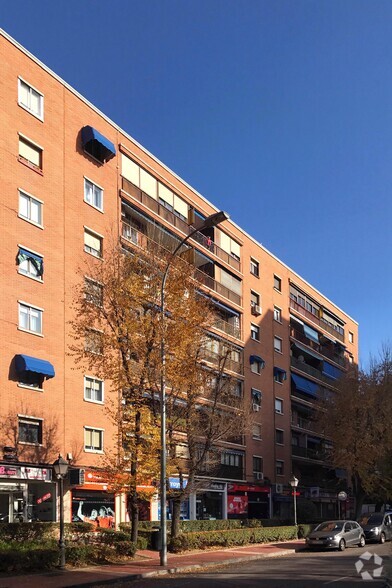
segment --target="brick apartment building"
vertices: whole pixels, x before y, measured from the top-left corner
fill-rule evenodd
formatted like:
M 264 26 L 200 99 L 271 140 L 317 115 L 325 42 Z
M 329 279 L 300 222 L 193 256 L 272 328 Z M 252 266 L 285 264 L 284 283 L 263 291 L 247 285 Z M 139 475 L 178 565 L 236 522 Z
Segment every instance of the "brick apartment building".
M 55 520 L 56 488 L 51 465 L 59 452 L 70 460 L 72 471 L 66 483 L 66 519 L 82 518 L 101 505 L 115 513 L 116 521 L 126 520 L 124 497 L 110 495 L 102 468 L 102 457 L 112 439 L 113 427 L 104 408 L 111 395 L 110 385 L 76 368 L 69 353 L 72 296 L 81 259 L 85 256 L 105 257 L 105 245 L 113 233 L 126 242 L 137 246 L 143 236 L 161 231 L 170 237 L 186 235 L 194 219 L 216 213 L 215 207 L 4 32 L 0 33 L 2 76 L 0 87 L 1 154 L 2 294 L 1 312 L 0 395 L 0 517 L 4 520 Z M 314 432 L 310 418 L 317 398 L 332 389 L 349 362 L 357 362 L 358 330 L 356 322 L 230 220 L 191 240 L 202 289 L 214 300 L 220 326 L 216 341 L 227 341 L 233 346 L 232 365 L 243 395 L 252 403 L 256 423 L 240 444 L 229 443 L 222 454 L 225 477 L 206 478 L 204 486 L 184 506 L 184 516 L 192 518 L 243 516 L 250 517 L 287 516 L 292 499 L 288 482 L 293 472 L 298 478 L 301 495 L 312 498 L 323 517 L 334 513 L 339 472 L 329 469 L 322 455 L 328 443 Z M 157 503 L 154 497 L 146 516 L 157 517 Z

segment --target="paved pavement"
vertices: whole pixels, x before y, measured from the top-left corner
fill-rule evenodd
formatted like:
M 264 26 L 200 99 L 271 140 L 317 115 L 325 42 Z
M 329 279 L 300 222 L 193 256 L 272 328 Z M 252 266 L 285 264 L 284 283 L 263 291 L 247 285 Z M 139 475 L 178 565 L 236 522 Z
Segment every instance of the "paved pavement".
M 64 571 L 56 571 L 26 575 L 12 576 L 0 575 L 0 588 L 62 588 L 78 586 L 91 586 L 121 582 L 160 575 L 202 569 L 223 564 L 231 564 L 269 557 L 287 556 L 296 552 L 304 547 L 304 540 L 266 544 L 259 544 L 215 550 L 190 552 L 182 555 L 168 554 L 168 565 L 164 567 L 159 566 L 159 552 L 146 550 L 138 551 L 136 559 L 120 565 L 97 566 L 85 568 L 71 568 Z

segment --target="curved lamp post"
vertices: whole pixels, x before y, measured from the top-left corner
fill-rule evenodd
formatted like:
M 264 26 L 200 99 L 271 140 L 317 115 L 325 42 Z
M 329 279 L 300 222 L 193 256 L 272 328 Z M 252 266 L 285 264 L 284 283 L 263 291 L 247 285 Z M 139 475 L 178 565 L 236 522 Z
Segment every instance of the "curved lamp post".
M 171 263 L 183 245 L 196 233 L 202 230 L 216 226 L 229 218 L 229 215 L 222 210 L 209 216 L 196 228 L 180 241 L 170 256 L 165 268 L 162 278 L 160 296 L 161 328 L 161 377 L 160 388 L 161 446 L 160 475 L 160 516 L 161 538 L 160 565 L 167 566 L 167 530 L 166 503 L 167 499 L 166 486 L 166 469 L 167 465 L 166 444 L 166 361 L 165 338 L 164 326 L 165 320 L 165 287 Z
M 69 463 L 59 454 L 58 458 L 53 464 L 53 469 L 57 479 L 59 483 L 60 511 L 60 524 L 59 551 L 60 555 L 59 564 L 59 569 L 64 570 L 65 568 L 65 553 L 64 530 L 64 490 L 63 485 L 64 479 L 68 472 L 69 467 Z
M 299 481 L 294 475 L 292 475 L 289 481 L 290 484 L 293 490 L 294 508 L 294 522 L 296 529 L 297 529 L 297 518 L 296 499 L 296 489 L 298 485 Z M 297 530 L 296 531 L 297 534 Z

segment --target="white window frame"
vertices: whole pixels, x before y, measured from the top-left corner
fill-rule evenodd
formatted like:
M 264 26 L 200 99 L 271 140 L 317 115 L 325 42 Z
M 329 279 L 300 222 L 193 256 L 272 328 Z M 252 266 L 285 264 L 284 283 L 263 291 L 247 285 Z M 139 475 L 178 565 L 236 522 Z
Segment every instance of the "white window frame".
M 264 460 L 263 456 L 256 455 L 252 455 L 252 465 L 253 477 L 257 479 L 257 475 L 255 474 L 263 474 L 264 472 Z M 261 460 L 261 464 L 262 468 L 260 471 L 254 469 L 254 458 Z
M 103 454 L 104 452 L 104 429 L 98 427 L 88 426 L 84 426 L 84 444 L 83 442 L 84 450 L 85 452 L 90 453 Z M 100 434 L 101 444 L 101 448 L 99 449 L 94 449 L 96 448 L 91 449 L 86 447 L 86 434 L 88 431 L 97 432 L 101 433 Z
M 260 327 L 257 325 L 253 323 L 251 323 L 250 333 L 251 335 L 251 339 L 254 341 L 259 342 L 260 340 Z
M 285 474 L 285 464 L 284 460 L 277 459 L 275 462 L 275 468 L 276 476 L 284 476 Z M 282 473 L 278 473 L 278 464 L 281 464 Z
M 84 226 L 83 241 L 83 245 L 84 251 L 90 255 L 91 255 L 97 259 L 102 259 L 103 257 L 103 245 L 104 237 L 100 234 L 90 228 L 86 226 Z M 100 250 L 98 255 L 97 255 L 91 251 L 90 251 L 85 248 L 89 246 L 85 244 L 85 237 L 86 233 L 90 234 L 93 237 L 99 239 L 100 243 Z
M 283 353 L 283 342 L 282 338 L 278 337 L 279 336 L 274 336 L 274 351 L 279 353 Z M 277 346 L 277 342 L 279 342 L 279 343 Z
M 18 329 L 25 332 L 40 336 L 43 336 L 43 315 L 44 309 L 23 301 L 18 300 Z M 31 327 L 31 320 L 30 311 L 33 310 L 38 311 L 40 319 L 40 331 L 35 331 L 25 327 L 21 326 L 21 319 L 20 321 L 21 313 L 21 307 L 27 308 L 29 310 L 28 315 L 28 322 Z
M 43 122 L 44 120 L 44 95 L 28 82 L 23 78 L 19 76 L 18 79 L 18 105 L 31 114 Z M 22 84 L 27 85 L 29 92 L 29 97 L 28 101 L 31 105 L 31 96 L 32 92 L 36 93 L 38 95 L 40 108 L 40 112 L 35 112 L 29 104 L 23 104 L 21 96 L 22 92 Z
M 42 229 L 43 227 L 43 201 L 30 194 L 26 191 L 20 188 L 18 190 L 18 217 Z M 38 206 L 40 213 L 40 222 L 35 221 L 31 216 L 31 205 L 34 201 Z M 28 203 L 27 207 L 29 216 L 24 216 L 21 211 L 21 198 L 22 196 L 26 198 Z
M 99 282 L 94 279 L 84 275 L 85 284 L 84 295 L 86 300 L 90 303 L 97 306 L 102 307 L 103 301 L 103 285 Z M 95 287 L 99 290 L 100 294 L 99 298 L 94 299 L 94 293 L 88 290 L 88 283 L 94 288 Z
M 274 320 L 277 322 L 282 323 L 282 311 L 280 307 L 274 306 Z
M 43 446 L 43 418 L 35 417 L 28 415 L 17 414 L 18 422 L 18 443 L 25 445 L 36 446 Z M 19 440 L 19 424 L 24 422 L 30 424 L 35 424 L 39 426 L 40 430 L 41 442 L 36 443 L 27 441 L 23 441 Z
M 26 136 L 21 133 L 18 133 L 18 156 L 23 163 L 42 174 L 43 172 L 43 151 L 44 153 L 43 147 L 39 145 Z M 39 154 L 39 165 L 38 165 L 32 161 L 20 154 L 20 143 L 21 141 L 37 151 Z
M 276 274 L 274 274 L 274 284 L 273 286 L 275 291 L 279 292 L 280 294 L 282 291 L 282 278 Z M 275 286 L 275 280 L 277 280 L 279 284 L 279 287 Z
M 89 334 L 97 334 L 103 336 L 103 331 L 97 329 L 91 328 L 90 328 L 86 330 L 85 339 L 85 346 L 84 348 L 86 352 L 95 354 L 96 355 L 102 355 L 102 351 L 94 351 L 90 349 L 88 349 L 86 344 L 87 342 L 88 333 Z
M 261 366 L 260 362 L 254 361 L 250 366 L 251 371 L 253 374 L 260 375 L 261 373 Z
M 259 278 L 260 274 L 260 265 L 259 261 L 252 257 L 250 257 L 250 274 L 258 278 Z M 257 272 L 252 271 L 252 269 L 253 267 L 257 269 Z
M 94 376 L 85 375 L 84 378 L 84 399 L 86 402 L 90 402 L 96 404 L 104 404 L 104 380 L 101 379 Z M 100 384 L 101 401 L 93 398 L 89 398 L 86 393 L 87 389 L 86 385 L 88 380 L 93 382 L 94 383 L 96 382 Z M 90 388 L 91 391 L 94 388 Z
M 255 440 L 262 440 L 262 425 L 259 423 L 254 423 L 252 426 L 252 439 Z M 257 427 L 258 433 L 255 433 L 255 430 Z
M 90 206 L 101 212 L 103 212 L 104 193 L 104 189 L 99 185 L 88 177 L 84 176 L 84 202 L 85 202 Z M 90 184 L 92 188 L 93 194 L 95 189 L 100 192 L 100 206 L 97 205 L 93 202 L 91 202 L 87 199 L 86 194 L 86 184 Z
M 276 414 L 279 414 L 283 415 L 284 413 L 283 408 L 284 404 L 283 403 L 283 399 L 276 397 L 274 401 L 274 409 Z M 281 405 L 280 406 L 280 408 L 277 408 L 277 404 Z
M 349 343 L 353 344 L 354 342 L 354 333 L 350 331 L 349 330 L 348 337 Z
M 30 272 L 21 270 L 21 264 L 19 264 L 18 267 L 18 272 L 19 274 L 39 282 L 43 284 L 43 276 L 37 276 Z M 18 249 L 22 249 L 36 256 L 41 258 L 43 262 L 43 255 L 28 248 L 20 244 L 18 244 Z M 31 263 L 27 259 L 28 263 L 28 267 L 29 267 Z

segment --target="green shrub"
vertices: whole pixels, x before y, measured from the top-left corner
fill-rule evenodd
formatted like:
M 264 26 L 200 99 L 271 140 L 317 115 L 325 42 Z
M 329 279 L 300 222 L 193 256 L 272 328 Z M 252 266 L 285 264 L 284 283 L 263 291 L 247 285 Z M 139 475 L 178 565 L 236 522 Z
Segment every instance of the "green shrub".
M 115 550 L 117 555 L 122 556 L 134 557 L 136 550 L 136 546 L 134 542 L 127 540 L 128 541 L 124 541 L 118 542 L 115 546 Z
M 204 549 L 208 547 L 217 546 L 226 547 L 256 543 L 263 543 L 288 540 L 296 538 L 296 527 L 272 527 L 266 528 L 260 527 L 235 529 L 216 531 L 183 533 L 178 537 L 170 541 L 169 548 L 175 553 L 192 549 Z
M 11 573 L 25 572 L 48 569 L 52 569 L 58 565 L 59 557 L 58 547 L 54 545 L 42 546 L 32 543 L 21 544 L 16 542 L 9 544 L 0 544 L 0 572 Z
M 311 532 L 315 526 L 315 524 L 300 524 L 298 527 L 298 537 L 301 538 L 306 538 Z
M 0 523 L 0 541 L 25 543 L 27 541 L 35 541 L 39 542 L 44 541 L 54 536 L 56 532 L 56 527 L 55 523 L 34 522 L 30 523 Z
M 145 550 L 149 548 L 150 547 L 149 544 L 147 537 L 139 535 L 137 541 L 137 550 Z

